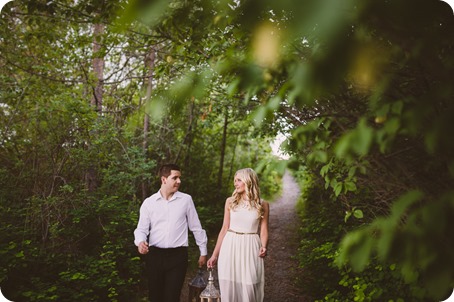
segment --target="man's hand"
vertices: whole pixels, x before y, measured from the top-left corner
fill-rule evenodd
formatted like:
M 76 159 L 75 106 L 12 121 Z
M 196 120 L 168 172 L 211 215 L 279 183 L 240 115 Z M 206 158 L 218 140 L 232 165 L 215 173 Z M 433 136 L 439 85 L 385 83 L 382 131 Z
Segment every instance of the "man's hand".
M 138 250 L 140 254 L 147 254 L 149 250 L 148 247 L 148 243 L 144 241 L 140 242 L 140 243 L 138 247 Z
M 200 268 L 201 268 L 206 264 L 207 260 L 207 256 L 206 255 L 204 256 L 200 256 L 198 261 L 199 267 Z

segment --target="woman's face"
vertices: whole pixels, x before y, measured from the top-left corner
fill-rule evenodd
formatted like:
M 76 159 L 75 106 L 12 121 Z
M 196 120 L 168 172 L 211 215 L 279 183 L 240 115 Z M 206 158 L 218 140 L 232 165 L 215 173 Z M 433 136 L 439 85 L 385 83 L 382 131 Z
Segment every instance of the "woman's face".
M 238 193 L 244 193 L 245 191 L 245 184 L 239 177 L 235 176 L 234 180 L 234 184 L 235 188 Z

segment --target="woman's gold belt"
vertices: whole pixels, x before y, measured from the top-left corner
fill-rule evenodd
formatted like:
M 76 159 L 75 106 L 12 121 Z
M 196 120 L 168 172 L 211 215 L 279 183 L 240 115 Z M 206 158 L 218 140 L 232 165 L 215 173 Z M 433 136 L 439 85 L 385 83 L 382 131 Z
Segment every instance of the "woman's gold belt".
M 254 235 L 258 233 L 251 233 L 237 232 L 233 230 L 229 229 L 226 231 L 230 232 L 240 235 Z

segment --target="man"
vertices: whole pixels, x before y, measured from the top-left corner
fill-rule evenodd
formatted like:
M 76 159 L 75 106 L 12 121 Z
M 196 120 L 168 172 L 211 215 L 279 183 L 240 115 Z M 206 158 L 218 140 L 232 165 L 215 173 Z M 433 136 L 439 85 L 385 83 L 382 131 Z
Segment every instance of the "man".
M 140 209 L 139 221 L 134 233 L 135 238 L 134 242 L 140 254 L 146 255 L 149 290 L 149 302 L 179 302 L 181 291 L 183 285 L 188 264 L 188 229 L 192 231 L 200 252 L 198 263 L 200 268 L 206 264 L 207 256 L 207 238 L 205 230 L 203 230 L 191 196 L 178 191 L 181 181 L 181 172 L 179 166 L 172 164 L 166 164 L 160 168 L 159 173 L 161 180 L 161 187 L 158 192 L 145 199 Z

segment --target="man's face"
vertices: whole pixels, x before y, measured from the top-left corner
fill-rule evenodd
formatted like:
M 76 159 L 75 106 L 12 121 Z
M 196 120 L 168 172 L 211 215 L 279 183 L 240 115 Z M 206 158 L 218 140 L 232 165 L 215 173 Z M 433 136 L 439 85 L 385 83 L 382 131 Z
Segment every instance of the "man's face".
M 167 177 L 162 177 L 162 183 L 166 190 L 166 191 L 170 192 L 174 192 L 178 191 L 179 187 L 181 183 L 181 172 L 176 170 L 171 170 L 171 174 L 166 178 Z

